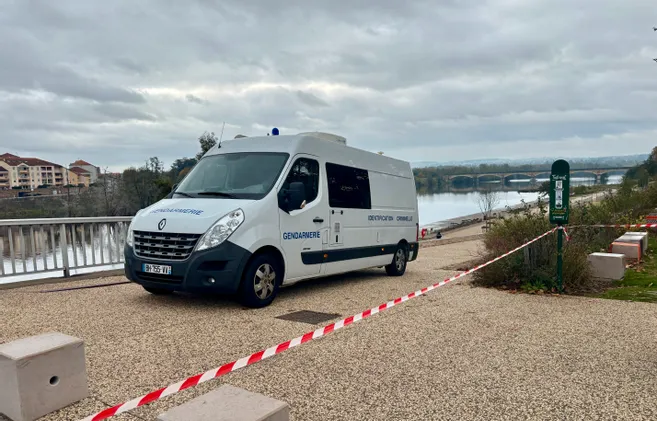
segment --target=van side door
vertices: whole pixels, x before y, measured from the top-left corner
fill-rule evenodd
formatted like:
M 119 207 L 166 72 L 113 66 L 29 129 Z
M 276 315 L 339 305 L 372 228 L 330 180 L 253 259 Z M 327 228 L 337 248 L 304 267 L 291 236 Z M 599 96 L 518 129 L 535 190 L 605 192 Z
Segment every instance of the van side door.
M 323 238 L 326 238 L 329 220 L 326 195 L 322 188 L 322 178 L 318 158 L 310 156 L 298 155 L 297 154 L 279 191 L 279 197 L 289 191 L 299 187 L 299 183 L 303 183 L 303 200 L 300 204 L 292 203 L 293 208 L 288 212 L 278 207 L 281 235 L 281 247 L 286 258 L 285 279 L 286 283 L 297 279 L 315 276 L 320 274 L 323 259 L 322 248 Z
M 325 245 L 325 265 L 324 274 L 336 274 L 371 267 L 386 259 L 380 256 L 388 252 L 377 245 L 377 232 L 371 228 L 369 221 L 372 207 L 369 177 L 369 172 L 364 169 L 347 166 L 335 163 L 327 162 L 326 167 L 330 219 L 328 244 Z

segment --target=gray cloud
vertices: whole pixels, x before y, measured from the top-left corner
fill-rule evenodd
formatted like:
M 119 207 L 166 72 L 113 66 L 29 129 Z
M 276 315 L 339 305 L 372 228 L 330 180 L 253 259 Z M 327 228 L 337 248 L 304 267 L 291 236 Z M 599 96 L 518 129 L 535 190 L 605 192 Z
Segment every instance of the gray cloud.
M 201 104 L 205 104 L 208 102 L 204 100 L 203 99 L 191 94 L 187 94 L 186 96 L 186 100 L 192 103 Z
M 327 102 L 323 100 L 316 95 L 312 93 L 306 92 L 299 90 L 297 90 L 296 94 L 299 100 L 303 103 L 312 107 L 326 107 L 330 105 Z
M 0 149 L 67 163 L 70 149 L 97 165 L 115 167 L 136 164 L 155 154 L 168 163 L 178 157 L 195 155 L 197 137 L 206 130 L 218 133 L 226 121 L 225 137 L 264 134 L 276 125 L 285 133 L 313 130 L 330 131 L 346 136 L 351 145 L 414 161 L 543 156 L 553 148 L 565 148 L 570 156 L 646 153 L 655 144 L 657 96 L 657 36 L 650 28 L 657 23 L 657 10 L 649 0 L 567 0 L 522 2 L 465 0 L 400 2 L 269 0 L 195 0 L 183 3 L 172 0 L 133 2 L 119 0 L 107 4 L 77 0 L 55 2 L 27 1 L 5 2 L 0 8 Z

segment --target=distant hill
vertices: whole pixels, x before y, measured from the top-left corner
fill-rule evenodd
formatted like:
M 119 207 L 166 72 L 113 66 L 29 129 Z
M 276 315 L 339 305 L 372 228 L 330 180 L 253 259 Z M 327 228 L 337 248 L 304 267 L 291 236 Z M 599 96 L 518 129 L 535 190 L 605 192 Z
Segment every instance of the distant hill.
M 426 161 L 412 162 L 411 165 L 414 168 L 439 167 L 448 166 L 478 166 L 482 164 L 488 164 L 531 165 L 544 164 L 552 162 L 559 158 L 545 157 L 539 158 L 517 159 L 485 159 L 457 161 L 445 161 L 441 162 L 435 161 Z M 599 157 L 591 158 L 584 157 L 567 159 L 571 163 L 587 163 L 593 166 L 603 166 L 607 167 L 616 166 L 633 166 L 644 162 L 649 156 L 649 154 L 636 154 L 634 155 Z

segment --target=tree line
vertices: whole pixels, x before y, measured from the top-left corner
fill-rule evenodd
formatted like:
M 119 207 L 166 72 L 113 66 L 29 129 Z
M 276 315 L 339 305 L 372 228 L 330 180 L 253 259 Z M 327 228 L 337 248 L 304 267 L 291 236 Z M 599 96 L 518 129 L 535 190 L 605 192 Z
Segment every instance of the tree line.
M 642 163 L 628 170 L 625 176 L 627 179 L 636 181 L 639 187 L 646 187 L 657 175 L 657 147 L 654 147 L 646 160 Z

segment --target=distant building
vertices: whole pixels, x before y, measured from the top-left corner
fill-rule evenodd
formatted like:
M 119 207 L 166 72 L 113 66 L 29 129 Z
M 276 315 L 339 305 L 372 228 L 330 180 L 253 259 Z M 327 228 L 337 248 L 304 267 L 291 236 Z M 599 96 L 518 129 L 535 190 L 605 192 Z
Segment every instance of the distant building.
M 63 166 L 37 158 L 26 158 L 8 153 L 0 155 L 0 189 L 17 188 L 30 189 L 34 189 L 44 185 L 53 186 L 63 186 L 69 184 L 69 171 Z
M 92 184 L 92 173 L 82 168 L 78 167 L 73 167 L 68 170 L 69 176 L 70 184 L 75 185 L 83 185 L 87 188 L 91 182 Z
M 100 168 L 93 165 L 83 160 L 77 160 L 69 165 L 69 168 L 72 172 L 74 168 L 78 168 L 83 170 L 87 173 L 90 178 L 90 183 L 95 183 L 100 175 Z
M 0 189 L 7 189 L 10 187 L 10 183 L 9 178 L 10 169 L 0 166 Z

